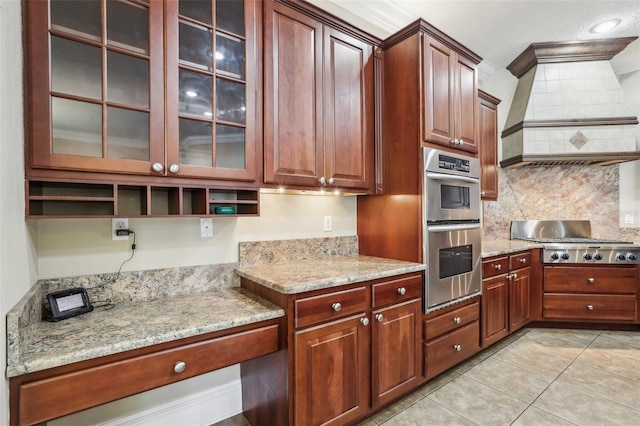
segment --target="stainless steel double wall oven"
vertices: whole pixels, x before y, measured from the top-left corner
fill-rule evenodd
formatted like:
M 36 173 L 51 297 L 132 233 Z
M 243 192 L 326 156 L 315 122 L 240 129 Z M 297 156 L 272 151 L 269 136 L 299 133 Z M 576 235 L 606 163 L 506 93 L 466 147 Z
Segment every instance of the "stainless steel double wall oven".
M 423 240 L 424 260 L 427 264 L 427 276 L 425 286 L 425 313 L 480 294 L 482 286 L 481 281 L 480 164 L 479 160 L 468 156 L 423 147 L 424 174 L 423 179 Z

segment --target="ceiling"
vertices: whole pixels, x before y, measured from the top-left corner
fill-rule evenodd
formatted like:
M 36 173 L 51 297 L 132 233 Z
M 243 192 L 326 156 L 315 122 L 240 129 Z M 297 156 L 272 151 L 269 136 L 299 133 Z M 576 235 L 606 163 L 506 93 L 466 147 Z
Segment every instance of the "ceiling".
M 421 17 L 472 50 L 484 59 L 480 69 L 480 78 L 489 76 L 498 69 L 504 68 L 532 43 L 640 36 L 640 0 L 416 0 L 306 0 L 379 38 L 383 39 Z M 613 69 L 619 74 L 640 70 L 640 39 L 635 41 L 612 60 Z M 621 24 L 610 33 L 594 34 L 589 31 L 591 27 L 603 21 L 614 18 L 622 19 Z

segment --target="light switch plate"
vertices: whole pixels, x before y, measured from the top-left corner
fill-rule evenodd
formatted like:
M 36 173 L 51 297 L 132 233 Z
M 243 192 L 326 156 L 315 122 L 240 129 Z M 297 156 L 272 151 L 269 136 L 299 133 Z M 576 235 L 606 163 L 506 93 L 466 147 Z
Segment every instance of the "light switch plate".
M 200 220 L 200 224 L 201 238 L 212 238 L 213 236 L 213 227 L 212 218 L 201 218 Z

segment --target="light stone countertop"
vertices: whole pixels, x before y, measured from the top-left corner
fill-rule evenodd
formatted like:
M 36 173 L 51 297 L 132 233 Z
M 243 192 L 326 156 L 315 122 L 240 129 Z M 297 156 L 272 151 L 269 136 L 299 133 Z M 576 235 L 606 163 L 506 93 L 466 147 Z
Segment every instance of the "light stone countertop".
M 537 248 L 543 248 L 542 244 L 519 240 L 495 239 L 483 239 L 481 243 L 482 257 L 485 258 L 517 252 Z
M 426 265 L 418 263 L 359 255 L 351 256 L 336 256 L 318 259 L 240 267 L 236 269 L 236 273 L 241 276 L 280 293 L 293 294 L 315 290 L 337 287 L 342 285 L 388 277 L 413 272 L 425 270 Z
M 14 365 L 8 365 L 6 375 L 10 377 L 148 346 L 285 316 L 282 309 L 240 288 L 223 288 L 212 291 L 160 298 L 151 300 L 117 304 L 112 310 L 96 307 L 92 312 L 57 322 L 40 322 L 27 326 L 19 345 L 19 362 Z

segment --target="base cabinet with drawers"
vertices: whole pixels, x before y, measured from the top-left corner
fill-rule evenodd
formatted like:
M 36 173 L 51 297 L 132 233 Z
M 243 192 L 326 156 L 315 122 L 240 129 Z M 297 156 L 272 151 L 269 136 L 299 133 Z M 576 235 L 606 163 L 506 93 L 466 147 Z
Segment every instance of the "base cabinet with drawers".
M 554 320 L 612 322 L 638 322 L 638 303 L 637 294 L 639 282 L 637 265 L 611 266 L 595 266 L 583 267 L 582 265 L 572 266 L 544 266 L 543 303 L 543 320 Z
M 480 322 L 480 302 L 476 299 L 471 303 L 461 307 L 455 306 L 441 311 L 436 311 L 425 316 L 424 325 L 424 368 L 426 379 L 431 378 L 458 364 L 476 353 L 480 350 L 479 340 Z
M 282 339 L 289 344 L 284 355 L 255 368 L 243 365 L 243 384 L 246 376 L 258 375 L 256 382 L 266 383 L 275 374 L 284 375 L 287 390 L 278 403 L 286 405 L 280 412 L 289 413 L 278 424 L 300 425 L 349 424 L 363 418 L 371 412 L 415 389 L 423 380 L 421 365 L 423 273 L 412 273 L 398 276 L 330 289 L 293 294 L 281 294 L 242 277 L 242 286 L 285 308 L 286 332 Z M 265 400 L 262 388 L 246 386 L 243 390 L 243 404 L 246 416 L 252 425 L 274 424 L 271 415 L 273 407 L 266 404 L 261 408 L 255 408 L 261 398 Z
M 482 318 L 481 343 L 483 347 L 489 346 L 528 323 L 530 319 L 530 297 L 532 286 L 532 261 L 536 260 L 538 251 L 533 250 L 509 255 L 493 257 L 483 260 Z

